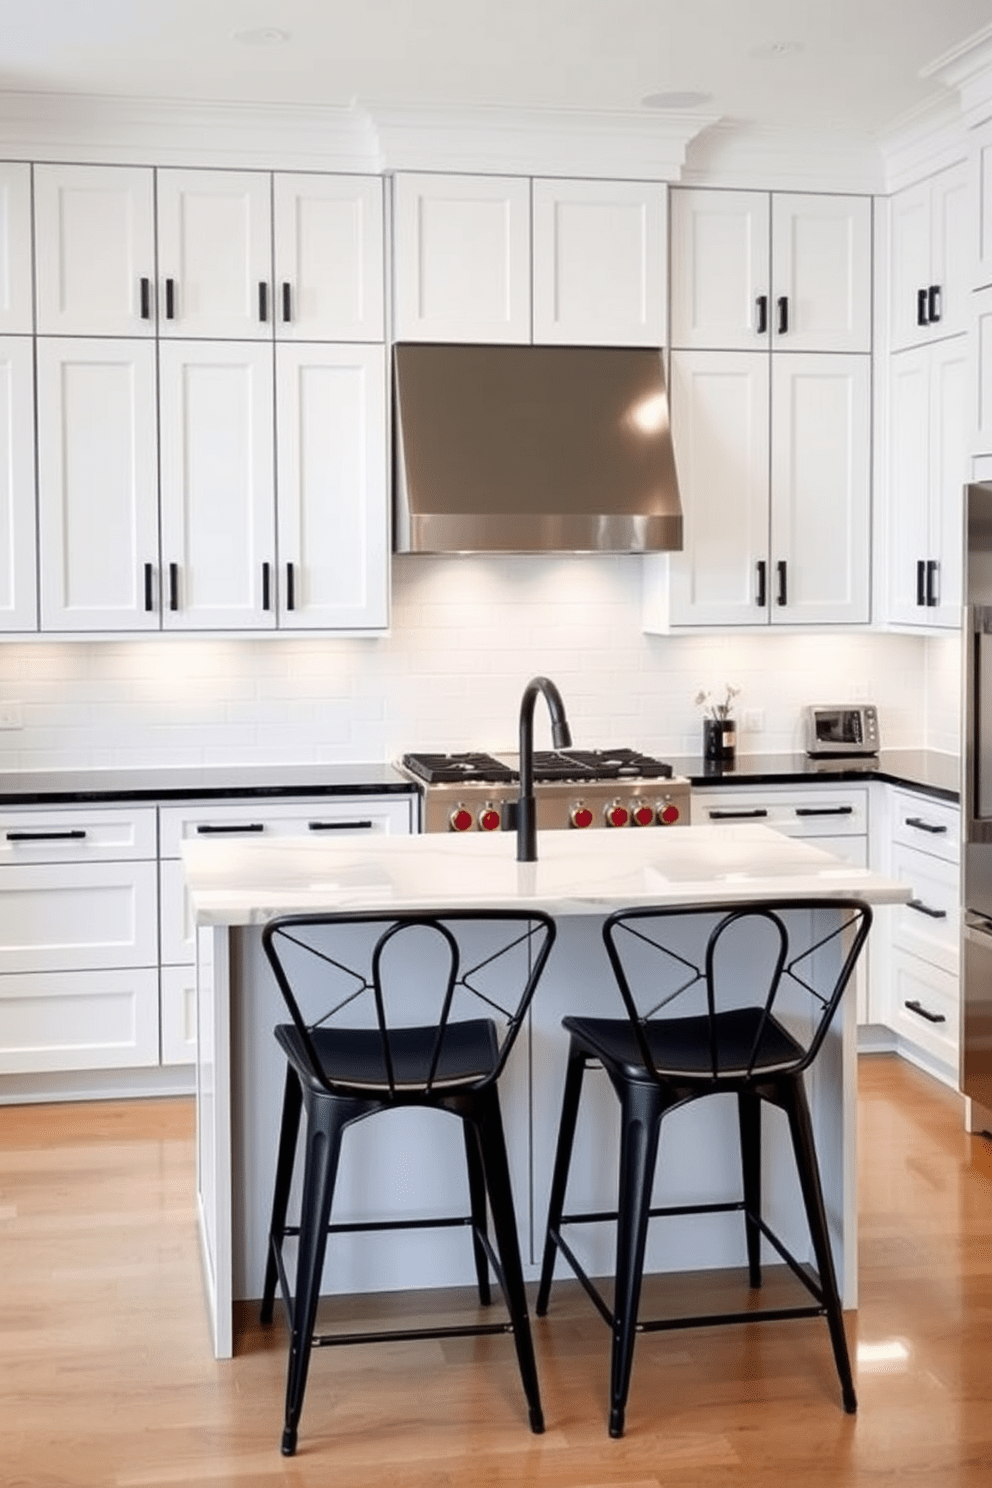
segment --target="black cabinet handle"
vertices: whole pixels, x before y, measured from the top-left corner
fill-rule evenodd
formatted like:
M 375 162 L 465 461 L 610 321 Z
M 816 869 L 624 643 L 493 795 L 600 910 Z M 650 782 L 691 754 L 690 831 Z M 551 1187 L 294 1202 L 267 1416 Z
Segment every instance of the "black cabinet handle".
M 767 602 L 767 565 L 765 560 L 758 560 L 756 565 L 757 575 L 756 603 L 758 607 L 764 607 Z
M 928 323 L 928 294 L 926 288 L 920 288 L 917 293 L 917 325 L 924 328 Z
M 293 562 L 287 562 L 286 569 L 286 605 L 287 611 L 291 611 L 295 610 L 295 571 Z
M 768 296 L 763 294 L 756 297 L 756 333 L 760 335 L 767 332 L 768 320 Z
M 271 607 L 271 593 L 270 572 L 271 564 L 266 560 L 262 565 L 262 607 L 264 611 L 269 611 Z
M 776 599 L 777 606 L 786 606 L 787 602 L 787 564 L 785 560 L 779 560 L 776 565 L 778 583 Z
M 282 284 L 282 319 L 284 323 L 288 323 L 292 320 L 291 305 L 291 287 L 289 282 L 285 281 Z
M 932 835 L 937 835 L 944 834 L 948 831 L 948 827 L 944 824 L 937 824 L 928 822 L 918 817 L 912 818 L 905 818 L 905 824 L 914 828 L 925 832 Z
M 778 323 L 777 329 L 779 334 L 784 334 L 788 332 L 789 324 L 788 297 L 782 296 L 777 299 Z
M 266 282 L 260 281 L 258 285 L 258 312 L 260 322 L 265 323 L 268 319 L 268 286 Z
M 169 564 L 169 607 L 170 611 L 177 611 L 179 607 L 178 596 L 178 565 L 174 562 Z
M 939 566 L 937 560 L 928 560 L 926 564 L 926 606 L 935 607 L 939 604 L 939 591 L 938 580 Z
M 308 823 L 308 830 L 315 832 L 325 831 L 358 830 L 371 829 L 374 823 L 371 819 L 350 820 L 312 821 Z
M 165 311 L 166 319 L 171 320 L 175 318 L 175 284 L 172 278 L 167 277 L 165 281 Z
M 923 1007 L 919 1001 L 915 1000 L 909 1000 L 904 1002 L 904 1006 L 910 1011 L 929 1022 L 934 1024 L 938 1024 L 946 1022 L 945 1015 L 933 1013 Z
M 935 324 L 941 321 L 941 285 L 930 285 L 927 291 L 927 310 L 928 324 Z
M 723 808 L 710 808 L 707 814 L 711 820 L 732 820 L 741 819 L 764 818 L 768 816 L 768 810 L 764 808 L 736 809 Z
M 247 833 L 264 833 L 264 824 L 256 822 L 248 823 L 214 824 L 200 824 L 196 826 L 196 833 L 202 835 L 217 835 Z
M 145 320 L 150 319 L 150 281 L 148 277 L 142 277 L 140 280 L 140 317 Z
M 937 920 L 947 919 L 947 911 L 934 908 L 922 901 L 917 899 L 912 899 L 907 902 L 907 907 L 932 919 Z
M 46 841 L 55 840 L 83 840 L 87 836 L 85 829 L 65 829 L 67 830 L 33 831 L 7 831 L 6 840 L 13 842 Z
M 916 602 L 917 606 L 924 606 L 926 603 L 926 565 L 924 560 L 919 559 L 916 565 Z
M 854 808 L 850 805 L 842 805 L 833 807 L 795 807 L 795 816 L 800 817 L 826 817 L 852 815 Z
M 144 608 L 146 612 L 150 612 L 154 609 L 153 598 L 153 565 L 150 563 L 144 563 Z

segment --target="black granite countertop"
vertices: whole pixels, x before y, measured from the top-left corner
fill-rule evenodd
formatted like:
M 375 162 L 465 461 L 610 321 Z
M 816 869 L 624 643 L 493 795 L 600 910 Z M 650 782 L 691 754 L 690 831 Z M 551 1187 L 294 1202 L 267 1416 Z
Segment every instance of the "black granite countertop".
M 90 802 L 142 802 L 249 797 L 321 797 L 372 794 L 416 794 L 417 787 L 387 763 L 369 763 L 123 768 L 112 767 L 57 771 L 18 771 L 0 775 L 0 805 L 51 805 Z
M 793 784 L 815 780 L 852 782 L 876 779 L 911 788 L 938 799 L 956 802 L 960 801 L 960 762 L 958 756 L 925 749 L 890 749 L 881 751 L 878 756 L 823 759 L 812 759 L 804 753 L 766 754 L 737 754 L 732 762 L 723 763 L 705 760 L 698 755 L 673 758 L 670 762 L 677 774 L 687 777 L 694 786 L 772 785 Z

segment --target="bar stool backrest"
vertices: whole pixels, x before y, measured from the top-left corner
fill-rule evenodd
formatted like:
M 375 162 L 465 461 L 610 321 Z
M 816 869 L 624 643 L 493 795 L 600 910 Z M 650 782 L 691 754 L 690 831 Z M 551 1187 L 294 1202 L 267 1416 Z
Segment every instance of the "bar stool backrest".
M 615 912 L 603 924 L 604 941 L 645 1069 L 659 1079 L 682 1078 L 707 1084 L 749 1080 L 761 1075 L 805 1069 L 814 1059 L 851 977 L 872 921 L 872 908 L 859 900 L 782 898 L 694 907 L 645 907 Z
M 464 1056 L 459 1065 L 459 1083 L 481 1088 L 500 1076 L 557 934 L 553 920 L 541 910 L 473 910 L 317 913 L 276 917 L 263 927 L 262 943 L 298 1036 L 298 1049 L 313 1079 L 331 1093 L 354 1092 L 355 1078 L 335 1079 L 327 1053 L 336 1034 L 348 1029 L 352 1072 L 357 1057 L 364 1071 L 361 1083 L 385 1098 L 426 1096 L 446 1082 L 451 1050 L 481 1049 L 479 1030 L 489 1024 L 494 1032 L 474 1077 L 467 1076 Z

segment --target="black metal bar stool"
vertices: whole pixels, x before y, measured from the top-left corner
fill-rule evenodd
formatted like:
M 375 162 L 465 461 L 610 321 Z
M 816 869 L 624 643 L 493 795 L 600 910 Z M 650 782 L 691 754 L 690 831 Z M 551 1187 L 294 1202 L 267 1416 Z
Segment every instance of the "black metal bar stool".
M 540 911 L 471 911 L 320 914 L 279 917 L 263 927 L 263 944 L 292 1021 L 274 1030 L 288 1061 L 261 1315 L 263 1323 L 271 1322 L 277 1282 L 288 1310 L 291 1339 L 282 1453 L 295 1453 L 312 1344 L 374 1342 L 389 1338 L 434 1338 L 512 1331 L 533 1432 L 544 1430 L 497 1084 L 556 936 L 553 921 Z M 313 1336 L 328 1234 L 342 1231 L 399 1230 L 453 1225 L 471 1228 L 480 1303 L 490 1303 L 489 1266 L 502 1287 L 510 1320 L 488 1324 Z M 450 1113 L 463 1123 L 470 1213 L 465 1216 L 333 1224 L 331 1214 L 343 1134 L 350 1124 L 396 1107 L 429 1107 Z M 305 1116 L 305 1163 L 299 1224 L 286 1223 L 302 1112 Z M 282 1247 L 287 1236 L 299 1239 L 294 1290 L 290 1285 Z M 494 1231 L 495 1248 L 487 1228 L 487 1198 Z
M 570 1016 L 563 1019 L 570 1045 L 536 1313 L 547 1312 L 556 1256 L 561 1253 L 612 1330 L 610 1435 L 622 1436 L 636 1332 L 797 1317 L 826 1316 L 846 1412 L 857 1409 L 803 1075 L 820 1048 L 867 936 L 873 912 L 859 900 L 784 900 L 693 908 L 643 908 L 615 913 L 604 922 L 603 939 L 628 1015 L 621 1019 Z M 661 1215 L 742 1212 L 750 1287 L 761 1287 L 760 1243 L 763 1235 L 813 1296 L 813 1304 L 649 1321 L 639 1321 L 639 1303 L 649 1220 Z M 673 1110 L 704 1097 L 727 1092 L 737 1094 L 743 1197 L 728 1202 L 657 1207 L 651 1205 L 662 1118 Z M 603 1067 L 621 1103 L 621 1133 L 617 1209 L 604 1213 L 564 1213 L 565 1196 L 584 1073 L 588 1066 Z M 817 1270 L 797 1261 L 761 1216 L 761 1112 L 765 1101 L 786 1113 Z M 562 1234 L 563 1226 L 616 1220 L 616 1259 L 613 1307 L 609 1307 Z

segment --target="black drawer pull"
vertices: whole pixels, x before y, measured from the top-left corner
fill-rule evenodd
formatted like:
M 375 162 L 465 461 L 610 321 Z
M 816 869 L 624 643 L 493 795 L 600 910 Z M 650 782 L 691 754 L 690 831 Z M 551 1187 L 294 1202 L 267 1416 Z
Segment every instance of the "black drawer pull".
M 179 606 L 178 595 L 178 565 L 172 561 L 169 565 L 169 609 L 174 612 L 178 610 Z
M 267 322 L 268 318 L 268 284 L 264 281 L 260 281 L 258 285 L 258 311 L 259 321 L 263 323 Z
M 937 560 L 928 560 L 926 566 L 926 606 L 936 607 L 940 602 L 938 581 L 939 565 Z
M 941 287 L 937 285 L 930 285 L 927 292 L 927 314 L 928 324 L 935 324 L 941 321 Z
M 264 823 L 251 822 L 251 823 L 213 824 L 200 824 L 196 826 L 196 833 L 203 835 L 213 835 L 247 833 L 262 833 L 264 829 Z
M 287 562 L 286 567 L 286 608 L 289 613 L 295 610 L 295 572 L 293 562 Z
M 787 333 L 789 328 L 788 297 L 783 296 L 778 298 L 777 302 L 778 316 L 778 333 L 783 334 Z
M 150 563 L 144 563 L 144 608 L 146 612 L 151 612 L 154 608 L 153 581 L 153 565 Z
M 289 282 L 284 281 L 282 284 L 282 319 L 284 323 L 290 323 L 292 318 L 291 309 L 291 287 Z
M 933 1024 L 938 1024 L 946 1022 L 945 1015 L 934 1013 L 924 1008 L 919 1001 L 914 999 L 905 1001 L 904 1006 L 910 1011 L 927 1021 Z
M 778 587 L 776 600 L 777 606 L 786 606 L 787 602 L 787 562 L 784 560 L 779 560 L 776 565 L 778 580 Z
M 714 820 L 722 820 L 764 818 L 768 816 L 768 810 L 764 808 L 736 809 L 723 808 L 713 808 L 708 810 L 708 816 Z
M 948 830 L 947 824 L 942 824 L 931 823 L 917 817 L 905 819 L 905 824 L 912 827 L 930 834 L 935 835 L 945 834 Z
M 166 319 L 171 320 L 175 318 L 175 284 L 173 278 L 167 277 L 165 281 L 165 309 Z
M 912 899 L 907 902 L 907 907 L 932 919 L 937 920 L 947 919 L 947 911 L 935 908 L 918 899 Z
M 150 319 L 150 279 L 143 276 L 140 280 L 140 317 L 144 320 Z
M 262 565 L 262 607 L 263 611 L 269 611 L 271 607 L 271 564 L 266 560 Z
M 844 816 L 853 814 L 854 809 L 850 804 L 831 807 L 795 807 L 795 816 L 800 817 L 823 817 Z
M 926 605 L 927 600 L 926 591 L 926 564 L 924 560 L 919 559 L 916 565 L 916 604 L 921 607 Z
M 322 831 L 354 830 L 371 829 L 374 824 L 371 819 L 359 819 L 355 820 L 331 820 L 309 821 L 308 829 L 315 832 Z
M 927 312 L 928 298 L 927 288 L 920 288 L 917 292 L 917 313 L 916 322 L 918 326 L 923 327 L 928 324 L 928 316 Z
M 85 829 L 66 829 L 68 830 L 10 831 L 6 832 L 6 840 L 13 842 L 46 841 L 63 840 L 81 840 L 87 836 Z
M 763 294 L 756 297 L 756 310 L 757 314 L 756 327 L 756 332 L 758 335 L 767 333 L 768 318 L 767 314 L 768 310 L 768 296 Z
M 756 603 L 758 607 L 764 607 L 767 602 L 767 565 L 766 560 L 758 560 L 756 565 L 757 577 Z

